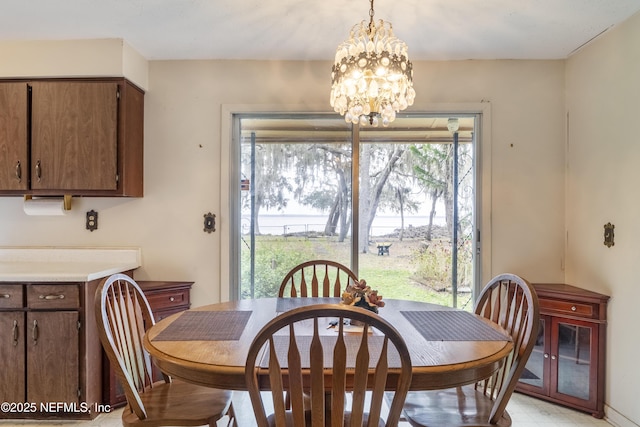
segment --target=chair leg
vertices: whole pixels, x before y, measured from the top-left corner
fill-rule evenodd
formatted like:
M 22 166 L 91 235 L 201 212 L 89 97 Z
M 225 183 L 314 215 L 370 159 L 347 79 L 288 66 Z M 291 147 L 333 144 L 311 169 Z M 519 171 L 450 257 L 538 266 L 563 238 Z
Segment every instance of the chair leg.
M 237 425 L 233 403 L 231 402 L 226 414 L 224 415 L 228 417 L 228 420 L 226 424 L 226 427 L 236 427 Z M 211 427 L 218 427 L 218 422 L 223 418 L 220 418 L 220 419 L 209 424 L 210 426 Z

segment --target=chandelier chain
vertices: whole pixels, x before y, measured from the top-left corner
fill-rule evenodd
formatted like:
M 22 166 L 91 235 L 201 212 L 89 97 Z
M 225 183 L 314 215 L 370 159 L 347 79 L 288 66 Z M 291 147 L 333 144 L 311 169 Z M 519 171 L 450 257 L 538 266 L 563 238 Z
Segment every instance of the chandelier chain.
M 372 28 L 374 27 L 373 21 L 374 23 L 374 13 L 375 15 L 374 8 L 374 0 L 370 0 L 370 9 L 369 11 L 370 21 L 369 25 L 371 29 Z

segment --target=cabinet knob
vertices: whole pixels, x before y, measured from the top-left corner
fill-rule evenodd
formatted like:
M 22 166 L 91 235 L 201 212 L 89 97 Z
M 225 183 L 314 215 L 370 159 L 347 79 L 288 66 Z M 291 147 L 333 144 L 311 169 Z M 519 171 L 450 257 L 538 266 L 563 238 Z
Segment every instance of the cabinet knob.
M 12 331 L 13 335 L 13 346 L 17 346 L 19 337 L 18 324 L 16 320 L 14 320 L 13 325 Z
M 0 294 L 0 298 L 4 299 L 8 299 L 12 296 L 9 294 L 2 294 L 1 296 Z
M 170 297 L 169 299 L 172 303 L 173 301 L 174 303 L 175 299 L 174 297 Z
M 572 306 L 571 309 L 571 310 L 575 312 L 577 309 L 577 307 L 576 306 Z
M 39 334 L 38 325 L 37 320 L 34 320 L 33 323 L 32 334 L 32 338 L 35 346 L 36 345 L 37 345 Z
M 549 358 L 549 354 L 545 353 L 543 354 L 545 355 L 543 355 L 545 359 L 548 359 Z
M 554 355 L 552 355 L 551 358 L 552 360 L 556 360 L 558 358 Z

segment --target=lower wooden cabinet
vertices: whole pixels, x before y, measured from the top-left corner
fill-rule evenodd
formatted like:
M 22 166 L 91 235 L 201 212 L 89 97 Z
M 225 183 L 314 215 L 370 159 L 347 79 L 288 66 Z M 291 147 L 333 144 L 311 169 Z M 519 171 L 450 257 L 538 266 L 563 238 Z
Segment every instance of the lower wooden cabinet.
M 604 412 L 606 317 L 608 296 L 565 284 L 534 284 L 540 303 L 541 324 L 535 346 L 516 390 L 523 393 L 587 412 L 598 418 L 603 418 Z
M 190 305 L 190 292 L 193 282 L 168 281 L 136 281 L 144 292 L 153 313 L 155 321 L 157 322 L 170 315 L 189 309 Z M 123 406 L 126 402 L 124 391 L 112 368 L 105 354 L 103 354 L 103 402 L 113 407 Z M 154 380 L 160 380 L 161 376 L 160 372 L 154 369 Z
M 0 418 L 44 418 L 89 419 L 98 415 L 96 409 L 101 402 L 100 383 L 93 380 L 101 371 L 100 346 L 96 331 L 92 304 L 84 305 L 86 300 L 92 301 L 97 285 L 97 281 L 82 283 L 0 283 L 0 400 L 9 404 L 0 414 Z

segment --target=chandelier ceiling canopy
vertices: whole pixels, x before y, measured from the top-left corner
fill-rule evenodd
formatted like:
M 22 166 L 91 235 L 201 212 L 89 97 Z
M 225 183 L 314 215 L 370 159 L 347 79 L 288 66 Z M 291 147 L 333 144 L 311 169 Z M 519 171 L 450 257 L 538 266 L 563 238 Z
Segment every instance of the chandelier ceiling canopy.
M 415 96 L 412 80 L 413 76 L 412 64 L 408 58 L 408 47 L 403 41 L 394 36 L 391 23 L 380 20 L 374 22 L 373 0 L 370 0 L 369 22 L 363 21 L 351 28 L 350 38 L 338 46 L 332 71 L 332 85 L 330 102 L 335 111 L 345 116 L 345 121 L 356 124 L 378 126 L 380 120 L 383 126 L 387 126 L 396 118 L 396 113 L 413 104 Z

